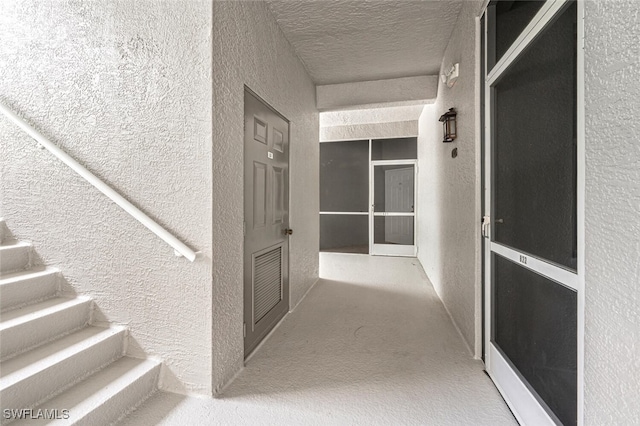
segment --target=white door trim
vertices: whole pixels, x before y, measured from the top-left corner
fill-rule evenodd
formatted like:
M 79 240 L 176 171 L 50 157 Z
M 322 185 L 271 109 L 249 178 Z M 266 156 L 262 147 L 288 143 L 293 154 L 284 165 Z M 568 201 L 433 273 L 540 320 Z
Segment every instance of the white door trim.
M 391 212 L 374 212 L 374 216 L 404 216 L 406 217 L 411 216 L 415 216 L 415 213 L 407 212 L 401 212 L 397 213 Z
M 321 215 L 367 215 L 370 213 L 366 212 L 340 212 L 326 211 L 322 211 L 318 213 Z
M 518 375 L 496 347 L 491 342 L 489 350 L 492 360 L 492 368 L 491 375 L 496 386 L 509 406 L 520 425 L 545 426 L 555 426 L 556 423 L 543 407 L 534 395 L 529 390 Z
M 488 74 L 487 79 L 490 86 L 494 85 L 509 67 L 520 55 L 537 37 L 546 26 L 553 21 L 555 14 L 563 8 L 570 0 L 547 0 L 530 23 L 498 62 Z
M 578 277 L 576 273 L 550 263 L 504 245 L 494 242 L 490 242 L 491 251 L 516 263 L 524 267 L 572 289 L 578 291 Z
M 371 160 L 370 162 L 372 166 L 387 165 L 413 165 L 417 164 L 417 160 L 415 159 L 410 159 L 408 160 Z
M 577 341 L 577 389 L 578 393 L 577 400 L 578 411 L 577 420 L 578 425 L 584 425 L 584 375 L 585 371 L 584 358 L 585 326 L 585 208 L 585 167 L 586 163 L 585 150 L 585 63 L 584 40 L 585 36 L 584 23 L 585 6 L 583 0 L 577 0 L 577 7 L 577 114 L 577 245 L 577 305 Z

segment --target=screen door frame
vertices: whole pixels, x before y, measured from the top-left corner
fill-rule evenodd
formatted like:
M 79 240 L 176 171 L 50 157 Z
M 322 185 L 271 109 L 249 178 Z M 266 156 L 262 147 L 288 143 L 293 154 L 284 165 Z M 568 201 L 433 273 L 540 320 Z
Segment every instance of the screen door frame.
M 397 256 L 416 257 L 417 253 L 417 225 L 416 221 L 417 213 L 417 206 L 418 164 L 417 160 L 370 160 L 370 167 L 369 184 L 370 189 L 369 198 L 370 204 L 369 227 L 369 251 L 371 255 L 388 256 Z M 395 212 L 375 212 L 375 168 L 379 166 L 404 166 L 413 166 L 413 212 L 407 212 L 403 213 Z M 411 217 L 413 220 L 413 245 L 395 244 L 385 244 L 375 243 L 375 217 Z
M 584 4 L 583 0 L 577 0 L 577 56 L 576 60 L 577 82 L 577 179 L 576 183 L 577 199 L 576 207 L 577 237 L 577 268 L 575 273 L 546 261 L 498 243 L 494 241 L 495 230 L 492 221 L 492 176 L 492 137 L 495 93 L 493 87 L 508 68 L 569 3 L 569 0 L 547 0 L 532 20 L 499 61 L 489 71 L 488 64 L 488 54 L 484 55 L 484 68 L 488 74 L 481 78 L 484 90 L 485 136 L 484 177 L 483 188 L 485 200 L 482 243 L 484 248 L 484 337 L 484 356 L 486 369 L 520 424 L 525 425 L 552 425 L 556 422 L 534 395 L 499 349 L 492 343 L 493 317 L 493 281 L 494 267 L 492 263 L 492 255 L 502 256 L 527 269 L 575 290 L 577 297 L 577 422 L 584 425 L 584 316 L 585 234 L 584 230 L 585 190 L 585 169 L 584 34 Z M 477 40 L 484 40 L 484 46 L 479 46 L 487 53 L 491 27 L 487 11 L 488 0 L 483 9 L 484 25 L 478 27 L 485 29 L 484 37 L 477 36 Z

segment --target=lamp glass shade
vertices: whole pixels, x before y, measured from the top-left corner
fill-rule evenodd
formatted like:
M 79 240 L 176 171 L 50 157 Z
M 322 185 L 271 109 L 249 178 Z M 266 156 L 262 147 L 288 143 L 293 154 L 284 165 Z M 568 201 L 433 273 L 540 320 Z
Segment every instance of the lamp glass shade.
M 456 138 L 457 134 L 457 126 L 456 119 L 457 113 L 454 108 L 450 108 L 446 113 L 442 115 L 439 119 L 443 124 L 443 142 L 452 142 Z

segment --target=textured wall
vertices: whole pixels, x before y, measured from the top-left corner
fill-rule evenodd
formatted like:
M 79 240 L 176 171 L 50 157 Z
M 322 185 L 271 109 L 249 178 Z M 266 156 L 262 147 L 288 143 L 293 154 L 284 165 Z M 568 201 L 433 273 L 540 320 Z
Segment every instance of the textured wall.
M 315 105 L 315 88 L 301 63 L 284 37 L 264 2 L 214 2 L 213 12 L 214 44 L 213 54 L 214 72 L 213 198 L 213 217 L 216 218 L 213 229 L 214 257 L 214 307 L 213 338 L 216 343 L 213 356 L 214 390 L 218 390 L 243 366 L 243 271 L 242 267 L 243 241 L 243 107 L 244 85 L 248 86 L 290 121 L 290 225 L 295 231 L 290 240 L 290 278 L 291 308 L 296 305 L 318 277 L 319 227 L 318 223 L 319 197 L 318 189 L 319 127 L 318 115 Z
M 333 111 L 320 113 L 320 141 L 327 141 L 350 140 L 376 138 L 384 138 L 418 136 L 418 119 L 422 111 L 423 105 L 413 105 L 411 106 L 403 106 Z
M 1 213 L 17 237 L 32 240 L 42 261 L 62 269 L 66 290 L 93 296 L 99 309 L 95 319 L 127 324 L 131 330 L 130 354 L 157 356 L 165 361 L 163 386 L 171 390 L 209 393 L 211 389 L 211 66 L 211 5 L 204 1 L 154 1 L 152 8 L 148 3 L 131 1 L 81 2 L 50 0 L 3 0 L 0 21 L 0 93 L 1 99 L 67 152 L 194 249 L 204 251 L 204 258 L 192 263 L 174 256 L 171 248 L 83 180 L 4 119 L 0 119 L 1 160 Z
M 423 109 L 423 105 L 408 106 L 381 108 L 347 110 L 343 110 L 324 112 L 320 113 L 320 126 L 325 127 L 347 125 L 363 124 L 380 123 L 402 121 L 417 121 Z
M 586 248 L 585 377 L 585 424 L 593 425 L 612 424 L 640 424 L 640 407 L 637 400 L 640 378 L 640 286 L 640 163 L 640 125 L 637 119 L 640 115 L 640 62 L 640 4 L 633 0 L 603 2 L 589 1 L 585 4 L 586 130 Z
M 437 99 L 434 105 L 426 105 L 420 118 L 418 147 L 419 169 L 418 203 L 420 207 L 418 221 L 418 256 L 426 272 L 469 347 L 477 353 L 479 340 L 480 310 L 476 300 L 480 290 L 479 241 L 479 162 L 477 157 L 475 100 L 476 94 L 475 59 L 475 19 L 479 10 L 479 2 L 464 3 L 442 62 L 443 69 L 453 63 L 460 63 L 460 76 L 453 88 L 448 88 L 440 82 Z M 458 137 L 453 143 L 442 143 L 442 125 L 437 121 L 440 115 L 453 106 L 457 109 Z M 458 156 L 453 160 L 451 153 L 452 148 L 458 148 Z
M 380 123 L 357 124 L 353 125 L 322 127 L 320 130 L 320 141 L 332 141 L 351 140 L 375 138 L 389 138 L 418 136 L 418 120 L 412 121 L 404 121 Z
M 367 81 L 348 83 L 316 86 L 318 109 L 322 111 L 344 108 L 352 109 L 365 105 L 412 101 L 416 103 L 427 103 L 433 101 L 436 97 L 439 78 L 435 75 L 425 76 L 399 78 L 384 80 Z

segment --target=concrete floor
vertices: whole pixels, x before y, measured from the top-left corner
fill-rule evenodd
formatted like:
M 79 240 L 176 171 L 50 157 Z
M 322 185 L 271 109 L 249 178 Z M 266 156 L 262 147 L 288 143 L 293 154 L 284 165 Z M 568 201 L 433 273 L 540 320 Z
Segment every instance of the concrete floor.
M 240 374 L 219 399 L 187 397 L 159 392 L 125 420 L 125 425 L 176 425 L 341 424 L 513 425 L 517 424 L 489 378 L 484 374 L 481 362 L 472 359 L 417 260 L 413 258 L 372 257 L 365 255 L 322 253 L 320 266 L 322 278 L 294 311 L 290 313 L 266 342 L 256 351 Z

